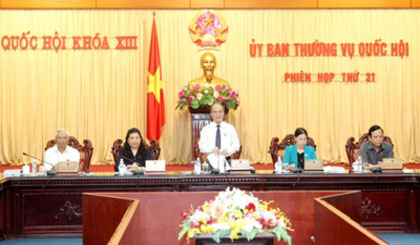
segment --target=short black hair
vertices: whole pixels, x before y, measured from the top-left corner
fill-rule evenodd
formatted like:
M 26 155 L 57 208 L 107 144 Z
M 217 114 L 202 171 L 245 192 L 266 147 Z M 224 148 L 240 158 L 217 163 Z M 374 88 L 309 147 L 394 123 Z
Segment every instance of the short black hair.
M 371 138 L 373 132 L 380 129 L 382 132 L 383 133 L 384 133 L 383 129 L 378 125 L 374 125 L 370 127 L 368 133 L 368 134 Z
M 294 135 L 296 137 L 297 137 L 302 134 L 306 134 L 304 135 L 308 136 L 307 131 L 307 130 L 302 127 L 300 127 L 296 129 Z

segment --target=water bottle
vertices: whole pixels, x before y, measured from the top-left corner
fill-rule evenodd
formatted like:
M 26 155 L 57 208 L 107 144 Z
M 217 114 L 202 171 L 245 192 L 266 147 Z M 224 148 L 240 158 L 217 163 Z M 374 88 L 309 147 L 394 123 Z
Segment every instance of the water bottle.
M 35 176 L 36 176 L 37 170 L 37 165 L 36 160 L 33 160 L 32 165 L 32 175 Z
M 362 158 L 359 154 L 357 161 L 357 167 L 359 172 L 362 172 Z
M 352 167 L 353 173 L 357 173 L 358 171 L 357 161 L 356 161 L 352 163 Z
M 289 171 L 289 163 L 285 162 L 283 162 L 282 167 L 283 165 L 283 170 L 288 171 Z
M 200 174 L 201 169 L 201 165 L 200 158 L 196 158 L 198 159 L 195 161 L 194 167 L 194 171 L 196 174 Z
M 119 175 L 124 175 L 124 174 L 126 171 L 126 165 L 124 163 L 123 159 L 120 159 L 120 163 L 118 167 L 119 173 Z
M 280 171 L 282 168 L 282 161 L 280 156 L 278 156 L 277 162 L 275 164 L 275 169 L 276 171 Z

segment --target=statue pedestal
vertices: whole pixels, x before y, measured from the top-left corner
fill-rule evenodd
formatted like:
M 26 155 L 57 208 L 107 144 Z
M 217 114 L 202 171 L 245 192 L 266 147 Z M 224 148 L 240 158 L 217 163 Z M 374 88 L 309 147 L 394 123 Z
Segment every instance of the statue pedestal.
M 193 160 L 199 157 L 200 157 L 198 143 L 200 136 L 200 132 L 202 128 L 211 122 L 210 111 L 210 106 L 202 106 L 197 109 L 194 109 L 190 107 L 188 107 L 189 110 L 191 115 L 192 131 L 192 158 Z M 229 110 L 225 107 L 225 120 L 227 119 L 227 115 Z

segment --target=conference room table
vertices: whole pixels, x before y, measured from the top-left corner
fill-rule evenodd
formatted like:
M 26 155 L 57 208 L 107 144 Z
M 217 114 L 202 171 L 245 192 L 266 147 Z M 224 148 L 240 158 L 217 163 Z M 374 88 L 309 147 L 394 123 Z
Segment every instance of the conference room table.
M 269 170 L 260 170 L 253 174 L 224 174 L 216 175 L 204 174 L 196 175 L 191 172 L 170 172 L 160 175 L 114 176 L 114 173 L 95 173 L 90 176 L 33 176 L 2 178 L 0 182 L 0 235 L 3 240 L 15 237 L 42 236 L 82 236 L 82 192 L 195 192 L 224 190 L 228 187 L 235 187 L 248 191 L 278 191 L 353 190 L 362 190 L 362 196 L 361 211 L 361 224 L 372 231 L 393 232 L 420 232 L 420 173 L 410 173 L 394 172 L 375 174 L 325 174 L 321 172 L 306 172 L 299 174 L 275 174 Z

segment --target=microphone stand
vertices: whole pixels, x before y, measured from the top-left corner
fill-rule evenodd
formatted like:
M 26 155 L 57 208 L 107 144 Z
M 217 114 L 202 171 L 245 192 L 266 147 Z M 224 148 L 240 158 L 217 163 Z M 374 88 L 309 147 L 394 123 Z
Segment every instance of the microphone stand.
M 29 154 L 25 152 L 23 152 L 23 155 L 34 159 L 47 164 L 51 166 L 54 166 L 54 164 L 50 163 L 36 157 Z
M 133 175 L 137 175 L 139 176 L 144 174 L 144 171 L 142 170 L 133 170 Z M 136 162 L 133 160 L 129 158 L 125 157 L 121 155 L 118 156 L 126 160 L 127 160 L 132 163 L 136 163 L 138 164 L 140 163 Z
M 23 155 L 34 159 L 47 164 L 51 166 L 52 167 L 54 167 L 54 164 L 50 163 L 40 159 L 25 152 L 23 152 Z M 47 176 L 52 177 L 50 176 L 54 176 L 56 175 L 56 171 L 51 170 L 47 170 L 49 171 L 46 171 Z M 48 185 L 48 182 L 47 183 Z
M 224 163 L 225 172 L 225 176 L 228 182 L 228 187 L 231 189 L 230 177 L 228 176 L 229 174 L 227 170 L 226 169 L 226 164 L 228 164 L 226 157 L 226 155 L 224 161 L 223 165 Z

